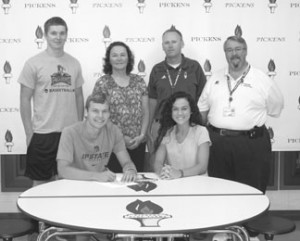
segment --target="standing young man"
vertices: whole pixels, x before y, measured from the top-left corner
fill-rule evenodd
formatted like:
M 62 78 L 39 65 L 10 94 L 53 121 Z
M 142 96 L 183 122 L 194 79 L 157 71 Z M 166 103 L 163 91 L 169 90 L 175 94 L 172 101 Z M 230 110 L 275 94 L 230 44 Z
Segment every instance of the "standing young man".
M 159 127 L 159 121 L 163 105 L 166 99 L 174 93 L 179 91 L 183 91 L 191 95 L 197 103 L 206 82 L 206 77 L 199 63 L 195 60 L 189 59 L 182 54 L 182 48 L 185 46 L 181 32 L 173 26 L 162 34 L 162 48 L 166 55 L 165 60 L 155 65 L 152 70 L 150 76 L 148 88 L 149 94 L 149 107 L 150 105 L 149 114 L 148 143 L 148 149 L 151 154 L 153 150 L 153 144 L 157 136 L 157 132 Z
M 83 119 L 84 105 L 82 87 L 84 81 L 82 75 L 80 63 L 73 57 L 64 51 L 64 47 L 68 34 L 68 28 L 66 23 L 61 17 L 54 17 L 47 20 L 44 25 L 44 33 L 47 44 L 46 50 L 38 54 L 27 60 L 18 80 L 21 85 L 20 100 L 20 108 L 21 116 L 26 135 L 27 151 L 27 157 L 25 175 L 33 180 L 33 186 L 52 180 L 56 176 L 57 172 L 56 157 L 59 140 L 63 128 Z

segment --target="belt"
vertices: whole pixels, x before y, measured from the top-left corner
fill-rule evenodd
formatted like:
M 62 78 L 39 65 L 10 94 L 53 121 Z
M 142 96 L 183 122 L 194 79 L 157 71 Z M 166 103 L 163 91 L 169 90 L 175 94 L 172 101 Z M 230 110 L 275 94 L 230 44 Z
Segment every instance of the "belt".
M 222 136 L 247 136 L 250 138 L 256 138 L 264 135 L 263 134 L 264 125 L 260 127 L 255 127 L 249 130 L 233 130 L 220 128 L 214 127 L 216 126 L 209 125 L 209 127 L 213 132 L 217 133 Z

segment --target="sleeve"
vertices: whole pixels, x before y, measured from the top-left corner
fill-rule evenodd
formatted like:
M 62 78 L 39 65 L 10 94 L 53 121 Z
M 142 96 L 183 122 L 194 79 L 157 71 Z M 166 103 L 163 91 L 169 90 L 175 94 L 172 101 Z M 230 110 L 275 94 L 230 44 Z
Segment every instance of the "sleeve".
M 198 102 L 198 107 L 200 112 L 207 111 L 210 109 L 208 98 L 209 98 L 209 94 L 210 90 L 209 85 L 210 81 L 209 81 L 207 82 L 206 82 L 205 86 L 202 92 Z
M 82 74 L 82 70 L 80 62 L 77 60 L 76 59 L 77 65 L 76 64 L 77 68 L 77 75 L 75 79 L 75 87 L 77 88 L 81 87 L 84 83 L 84 79 Z
M 148 91 L 147 86 L 143 78 L 140 78 L 140 84 L 142 91 L 142 96 L 148 96 Z
M 24 65 L 24 66 L 19 77 L 18 82 L 29 88 L 34 89 L 35 87 L 36 74 L 33 66 L 27 61 Z
M 284 99 L 282 94 L 279 88 L 275 82 L 271 80 L 272 82 L 268 92 L 267 101 L 267 114 L 270 116 L 275 117 L 279 117 L 284 106 Z
M 156 86 L 155 82 L 156 82 L 155 70 L 155 66 L 154 66 L 150 74 L 149 80 L 148 89 L 149 98 L 156 99 L 157 99 L 157 93 Z
M 114 145 L 112 149 L 115 154 L 121 151 L 126 150 L 125 142 L 123 136 L 123 135 L 121 131 L 118 126 L 114 125 L 112 125 L 112 130 L 114 137 Z
M 206 77 L 202 68 L 200 64 L 197 62 L 196 76 L 197 80 L 197 87 L 196 96 L 197 94 L 196 98 L 196 102 L 198 102 L 199 99 L 203 90 L 207 80 L 206 81 Z
M 208 131 L 206 127 L 198 126 L 197 127 L 196 133 L 196 137 L 197 145 L 199 146 L 204 143 L 208 142 L 210 146 L 211 144 L 211 142 Z
M 63 129 L 60 139 L 59 146 L 58 145 L 57 159 L 58 161 L 61 159 L 67 161 L 71 163 L 75 160 L 73 160 L 74 149 L 73 140 L 71 132 L 69 128 L 64 128 L 66 129 Z
M 107 91 L 107 89 L 105 83 L 105 79 L 103 76 L 99 78 L 96 82 L 94 86 L 92 94 L 93 94 L 100 92 L 105 92 L 103 93 L 108 94 Z

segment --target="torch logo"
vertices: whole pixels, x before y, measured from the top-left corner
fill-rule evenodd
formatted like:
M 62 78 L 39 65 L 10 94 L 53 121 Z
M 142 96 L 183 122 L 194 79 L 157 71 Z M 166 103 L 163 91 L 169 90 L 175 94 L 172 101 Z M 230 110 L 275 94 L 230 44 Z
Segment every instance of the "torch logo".
M 35 32 L 36 39 L 35 40 L 36 43 L 38 47 L 38 49 L 41 49 L 44 41 L 43 38 L 43 32 L 41 27 L 39 26 L 38 26 Z
M 139 10 L 139 13 L 142 14 L 146 5 L 145 0 L 136 0 L 138 1 L 137 6 Z
M 242 35 L 242 30 L 240 26 L 241 25 L 237 25 L 235 29 L 234 33 L 236 37 L 241 37 Z
M 149 200 L 144 202 L 138 199 L 137 200 L 127 205 L 126 209 L 133 214 L 129 214 L 122 216 L 126 219 L 133 219 L 139 222 L 142 228 L 143 227 L 160 227 L 159 222 L 164 219 L 172 218 L 172 216 L 171 215 L 162 213 L 164 209 L 160 206 L 150 201 Z
M 205 11 L 206 13 L 210 13 L 210 12 L 212 5 L 211 0 L 204 0 L 203 7 L 204 5 Z
M 277 8 L 277 5 L 276 0 L 269 0 L 269 4 L 268 5 L 270 9 L 270 13 L 274 14 L 272 13 L 274 13 L 276 8 Z
M 211 68 L 211 64 L 209 60 L 207 59 L 206 58 L 204 65 L 204 70 L 206 78 L 210 78 L 211 74 L 212 76 Z
M 142 77 L 143 79 L 146 75 L 145 68 L 146 70 L 145 64 L 143 60 L 140 60 L 138 64 L 138 75 Z
M 10 7 L 11 9 L 10 0 L 2 0 L 2 4 L 3 2 L 2 7 L 4 11 L 4 14 L 8 14 L 9 12 Z
M 77 2 L 79 1 L 77 0 L 70 0 L 70 9 L 71 7 L 72 14 L 76 14 L 77 9 L 79 6 Z
M 149 192 L 155 189 L 157 186 L 156 184 L 150 181 L 140 181 L 133 185 L 129 185 L 128 187 L 136 191 L 137 192 L 141 191 L 148 192 Z
M 12 74 L 11 73 L 12 69 L 10 63 L 7 61 L 6 61 L 3 67 L 4 72 L 3 76 L 5 80 L 6 84 L 10 84 L 10 79 L 12 78 Z
M 268 130 L 267 128 L 270 137 L 271 143 L 274 143 L 274 132 L 272 128 L 273 127 L 268 127 Z
M 103 41 L 106 49 L 108 47 L 111 42 L 112 41 L 110 37 L 111 33 L 109 28 L 106 24 L 103 30 Z
M 5 146 L 7 147 L 7 151 L 10 152 L 12 152 L 12 148 L 14 144 L 13 142 L 13 138 L 12 134 L 10 130 L 7 130 L 5 136 Z
M 275 79 L 274 78 L 276 75 L 275 69 L 276 69 L 275 63 L 273 59 L 270 59 L 269 63 L 268 64 L 268 75 L 271 79 Z

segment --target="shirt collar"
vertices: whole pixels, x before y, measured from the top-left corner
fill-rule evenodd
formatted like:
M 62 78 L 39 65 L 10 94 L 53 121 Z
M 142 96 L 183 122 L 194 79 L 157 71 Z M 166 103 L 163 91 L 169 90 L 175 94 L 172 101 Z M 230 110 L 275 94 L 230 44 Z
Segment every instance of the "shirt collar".
M 183 68 L 181 69 L 186 70 L 188 66 L 187 65 L 187 61 L 186 57 L 182 54 L 181 53 L 182 59 L 181 64 L 175 69 Z M 170 70 L 174 69 L 173 67 L 168 64 L 166 59 L 165 57 L 164 63 L 165 67 L 169 69 Z

